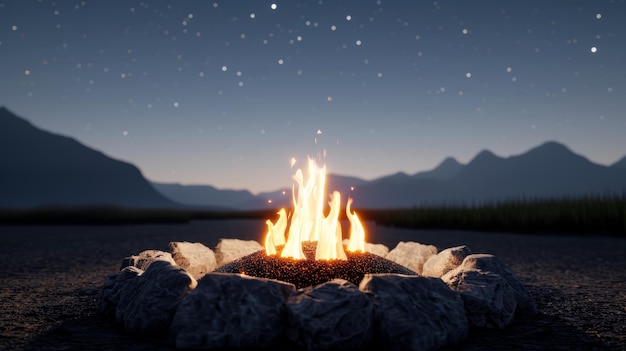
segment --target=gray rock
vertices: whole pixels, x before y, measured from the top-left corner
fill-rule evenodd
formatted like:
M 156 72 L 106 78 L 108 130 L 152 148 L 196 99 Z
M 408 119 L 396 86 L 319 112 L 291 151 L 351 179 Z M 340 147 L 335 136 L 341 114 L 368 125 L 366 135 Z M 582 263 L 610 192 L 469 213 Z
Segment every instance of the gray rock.
M 199 279 L 207 273 L 213 271 L 217 266 L 216 256 L 212 250 L 201 243 L 197 242 L 171 242 L 169 246 L 172 252 L 172 257 L 175 262 L 189 273 L 196 279 Z
M 115 311 L 116 322 L 121 325 L 129 332 L 143 334 L 153 334 L 167 332 L 174 314 L 182 299 L 197 285 L 197 281 L 183 269 L 166 261 L 155 261 L 141 274 L 133 278 L 125 280 L 119 294 L 119 299 Z
M 423 266 L 426 261 L 437 253 L 437 248 L 432 245 L 426 245 L 415 242 L 404 242 L 400 241 L 395 248 L 388 253 L 385 258 L 404 266 L 421 275 Z
M 335 349 L 359 349 L 365 346 L 367 341 L 371 337 L 374 307 L 368 296 L 359 290 L 357 286 L 343 279 L 335 279 L 314 287 L 310 287 L 298 290 L 289 297 L 286 304 L 289 320 L 287 335 L 289 339 L 310 350 Z
M 215 254 L 217 262 L 217 267 L 220 267 L 240 258 L 264 249 L 264 247 L 259 243 L 253 240 L 227 239 L 222 238 L 217 244 L 215 250 Z
M 514 294 L 517 305 L 517 313 L 524 315 L 531 315 L 537 312 L 536 306 L 533 300 L 515 274 L 501 261 L 493 255 L 487 254 L 474 254 L 466 257 L 460 267 L 458 268 L 464 270 L 471 270 L 475 269 L 492 272 L 500 275 L 512 289 Z
M 179 348 L 263 348 L 272 346 L 278 339 L 284 335 L 286 319 L 285 300 L 295 289 L 294 285 L 280 281 L 250 277 L 245 275 L 225 273 L 207 273 L 198 283 L 198 287 L 184 299 L 176 312 L 169 331 L 169 339 Z
M 107 315 L 113 316 L 115 315 L 115 311 L 121 297 L 120 293 L 128 280 L 134 278 L 143 273 L 142 270 L 132 266 L 127 266 L 118 273 L 108 275 L 105 280 L 101 289 L 98 304 L 100 312 Z
M 496 273 L 474 269 L 468 270 L 456 269 L 445 275 L 443 279 L 449 285 L 451 289 L 459 292 L 464 303 L 470 325 L 474 326 L 492 328 L 503 328 L 512 322 L 517 304 L 515 298 L 514 293 L 503 277 Z
M 360 290 L 370 294 L 375 305 L 374 321 L 380 347 L 389 350 L 433 350 L 449 344 L 457 343 L 468 336 L 468 323 L 463 302 L 459 294 L 451 290 L 440 279 L 423 277 L 397 275 L 393 274 L 366 274 L 360 285 Z
M 173 265 L 176 265 L 176 263 L 173 259 L 171 253 L 163 251 L 157 250 L 145 250 L 138 254 L 139 255 L 134 255 L 124 258 L 121 265 L 120 270 L 124 269 L 125 267 L 132 266 L 140 269 L 145 271 L 153 262 L 160 261 L 164 261 L 168 262 Z
M 431 257 L 424 263 L 422 271 L 423 276 L 435 277 L 439 278 L 451 270 L 459 266 L 467 256 L 471 254 L 471 250 L 466 246 L 458 246 L 443 250 L 437 254 Z

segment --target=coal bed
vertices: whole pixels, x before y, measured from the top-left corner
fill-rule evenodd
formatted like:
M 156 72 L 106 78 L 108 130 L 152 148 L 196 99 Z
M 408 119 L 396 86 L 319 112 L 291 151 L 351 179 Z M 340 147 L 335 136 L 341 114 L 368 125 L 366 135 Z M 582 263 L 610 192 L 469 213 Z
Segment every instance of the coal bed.
M 302 242 L 302 248 L 307 260 L 296 260 L 292 258 L 283 258 L 278 255 L 269 256 L 262 250 L 243 257 L 216 269 L 215 272 L 230 273 L 238 273 L 261 278 L 273 279 L 293 283 L 297 289 L 321 284 L 336 278 L 344 279 L 358 286 L 366 273 L 391 273 L 407 275 L 417 275 L 415 272 L 401 265 L 377 255 L 367 252 L 346 252 L 347 260 L 315 260 L 317 242 Z M 279 246 L 276 251 L 281 252 L 283 247 Z

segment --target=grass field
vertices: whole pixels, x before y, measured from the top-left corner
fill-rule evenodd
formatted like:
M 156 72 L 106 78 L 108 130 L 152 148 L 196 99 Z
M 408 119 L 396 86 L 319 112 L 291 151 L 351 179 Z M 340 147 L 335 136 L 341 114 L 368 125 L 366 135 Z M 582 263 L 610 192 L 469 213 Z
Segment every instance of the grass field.
M 593 234 L 598 233 L 626 236 L 626 196 L 616 197 L 580 198 L 541 200 L 526 200 L 512 201 L 476 206 L 457 206 L 425 208 L 371 210 L 357 210 L 361 219 L 376 221 L 378 225 L 408 228 L 453 229 L 534 233 L 546 232 L 583 233 Z M 174 223 L 184 223 L 192 220 L 211 219 L 276 219 L 276 210 L 242 211 L 219 211 L 152 209 L 130 209 L 107 207 L 95 207 L 91 208 L 45 208 L 26 210 L 5 209 L 0 211 L 0 223 L 12 225 L 39 225 L 72 224 L 100 225 L 107 224 Z

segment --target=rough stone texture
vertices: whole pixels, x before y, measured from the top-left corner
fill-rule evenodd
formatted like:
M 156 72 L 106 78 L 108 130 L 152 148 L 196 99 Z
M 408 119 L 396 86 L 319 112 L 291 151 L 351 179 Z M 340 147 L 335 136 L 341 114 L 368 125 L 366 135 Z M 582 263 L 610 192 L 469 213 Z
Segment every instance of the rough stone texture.
M 466 257 L 457 269 L 464 270 L 471 270 L 476 269 L 495 273 L 500 275 L 512 289 L 514 294 L 517 305 L 517 313 L 524 315 L 531 315 L 537 312 L 536 306 L 533 300 L 515 274 L 501 261 L 493 255 L 489 254 L 474 254 Z
M 237 274 L 207 273 L 198 283 L 198 287 L 183 300 L 174 317 L 169 332 L 169 338 L 179 348 L 261 348 L 272 347 L 283 334 L 286 320 L 285 301 L 296 288 L 291 284 L 273 280 L 255 278 Z
M 400 241 L 395 248 L 388 253 L 385 258 L 404 266 L 421 275 L 424 263 L 432 256 L 437 255 L 437 248 L 432 245 L 426 245 L 415 242 L 406 242 Z
M 240 258 L 258 251 L 264 250 L 264 247 L 259 243 L 253 240 L 227 239 L 222 238 L 215 247 L 215 255 L 217 262 L 217 267 L 220 267 Z
M 382 257 L 386 257 L 386 256 L 389 252 L 389 248 L 383 244 L 365 243 L 365 251 Z
M 408 275 L 416 275 L 413 271 L 396 263 L 374 254 L 368 253 L 356 253 L 346 252 L 347 260 L 314 260 L 317 242 L 302 242 L 303 252 L 307 258 L 306 260 L 296 260 L 289 258 L 282 258 L 278 255 L 267 256 L 263 250 L 244 257 L 224 266 L 217 268 L 215 272 L 236 273 L 242 273 L 247 275 L 284 281 L 294 284 L 298 288 L 318 285 L 336 278 L 344 279 L 358 285 L 366 273 L 396 273 Z M 276 247 L 281 252 L 282 246 Z
M 473 326 L 502 329 L 513 321 L 515 310 L 517 305 L 513 291 L 502 276 L 492 272 L 475 269 L 467 270 L 455 269 L 442 278 L 452 290 L 459 292 L 464 303 L 469 323 Z
M 289 320 L 287 335 L 289 339 L 310 350 L 333 349 L 361 349 L 371 337 L 374 307 L 368 296 L 359 290 L 357 286 L 343 279 L 335 279 L 323 284 L 298 290 L 289 297 L 286 304 Z
M 446 249 L 431 257 L 424 263 L 422 271 L 423 276 L 435 277 L 439 278 L 448 272 L 460 265 L 467 256 L 471 254 L 471 251 L 466 245 Z
M 463 302 L 459 294 L 451 290 L 438 278 L 407 276 L 392 274 L 366 274 L 360 285 L 359 289 L 371 295 L 375 305 L 374 320 L 379 346 L 387 350 L 433 350 L 449 344 L 456 343 L 466 338 L 468 334 L 468 323 Z
M 133 266 L 145 271 L 153 262 L 160 261 L 164 261 L 168 262 L 173 265 L 176 265 L 176 263 L 172 257 L 171 253 L 163 251 L 157 250 L 146 250 L 136 255 L 129 256 L 123 259 L 120 269 L 121 270 L 129 266 Z
M 184 270 L 165 261 L 155 261 L 141 274 L 133 278 L 127 279 L 122 282 L 123 286 L 119 292 L 119 299 L 115 311 L 116 322 L 121 325 L 129 332 L 143 334 L 154 334 L 167 332 L 174 314 L 181 300 L 197 285 L 197 281 Z
M 115 311 L 121 297 L 120 293 L 128 280 L 134 278 L 143 273 L 142 270 L 132 266 L 129 266 L 122 269 L 119 273 L 111 274 L 106 277 L 101 289 L 98 304 L 100 312 L 111 316 L 115 316 Z
M 198 242 L 194 243 L 188 242 L 171 242 L 169 246 L 172 252 L 172 257 L 175 262 L 189 273 L 196 279 L 199 279 L 207 273 L 212 271 L 217 267 L 217 263 L 214 252 L 203 244 Z
M 388 254 L 389 250 L 389 249 L 386 245 L 382 244 L 370 243 L 366 242 L 365 245 L 365 251 L 379 256 L 384 257 Z M 349 243 L 349 239 L 344 239 L 342 243 L 343 243 L 344 247 L 347 247 Z

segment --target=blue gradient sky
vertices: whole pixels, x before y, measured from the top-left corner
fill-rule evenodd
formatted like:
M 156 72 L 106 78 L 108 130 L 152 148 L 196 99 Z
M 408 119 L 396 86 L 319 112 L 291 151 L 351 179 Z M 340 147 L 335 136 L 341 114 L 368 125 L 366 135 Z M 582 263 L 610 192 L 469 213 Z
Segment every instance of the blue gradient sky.
M 265 191 L 291 184 L 290 157 L 296 157 L 302 167 L 306 156 L 326 151 L 329 172 L 371 179 L 399 171 L 410 173 L 430 169 L 450 155 L 465 163 L 483 148 L 502 156 L 518 154 L 547 140 L 556 140 L 598 163 L 610 164 L 626 154 L 626 4 L 624 0 L 512 1 L 215 1 L 0 1 L 0 104 L 44 129 L 72 137 L 111 156 L 136 164 L 150 180 Z

